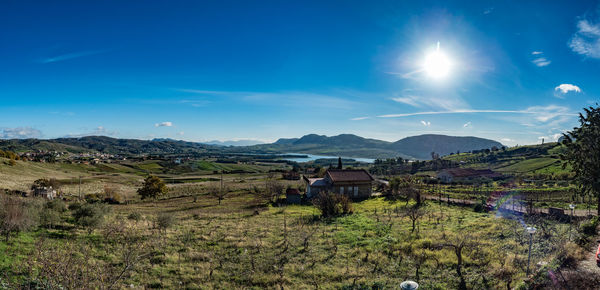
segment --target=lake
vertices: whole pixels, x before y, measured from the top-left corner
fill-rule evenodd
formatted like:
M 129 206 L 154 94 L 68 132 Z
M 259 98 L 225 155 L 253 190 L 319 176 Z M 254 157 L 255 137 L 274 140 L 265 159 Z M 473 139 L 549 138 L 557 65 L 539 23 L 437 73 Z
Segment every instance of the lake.
M 283 155 L 294 154 L 306 156 L 306 157 L 301 158 L 291 157 L 283 158 L 281 159 L 296 162 L 306 162 L 313 161 L 319 159 L 336 159 L 339 157 L 337 156 L 315 155 L 311 154 L 301 153 L 285 153 L 281 155 Z M 372 163 L 373 163 L 375 159 L 363 158 L 359 158 L 349 157 L 339 156 L 343 159 L 352 159 L 359 162 Z

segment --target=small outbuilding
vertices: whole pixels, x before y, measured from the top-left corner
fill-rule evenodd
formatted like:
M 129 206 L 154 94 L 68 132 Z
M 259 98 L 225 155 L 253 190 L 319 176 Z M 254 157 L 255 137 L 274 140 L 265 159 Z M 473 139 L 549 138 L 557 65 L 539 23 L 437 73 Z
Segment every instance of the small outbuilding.
M 302 195 L 298 189 L 292 188 L 288 188 L 286 191 L 286 203 L 291 204 L 300 204 L 302 200 Z
M 441 181 L 447 183 L 458 181 L 472 180 L 479 178 L 497 178 L 502 177 L 502 175 L 489 169 L 484 169 L 480 170 L 469 168 L 452 168 L 448 169 L 443 169 L 437 173 L 437 178 Z
M 57 195 L 57 191 L 50 186 L 50 187 L 35 188 L 33 191 L 33 196 L 47 198 L 45 199 L 53 200 Z

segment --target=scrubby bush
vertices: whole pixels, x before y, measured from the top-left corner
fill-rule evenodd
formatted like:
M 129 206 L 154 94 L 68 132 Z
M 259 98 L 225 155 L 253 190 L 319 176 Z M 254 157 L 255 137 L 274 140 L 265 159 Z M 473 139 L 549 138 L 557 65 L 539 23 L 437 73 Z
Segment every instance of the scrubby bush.
M 118 190 L 115 186 L 111 185 L 105 185 L 104 188 L 104 201 L 111 204 L 119 204 L 124 202 L 122 195 L 118 192 Z
M 21 198 L 9 196 L 0 196 L 0 234 L 2 234 L 7 242 L 10 238 L 11 234 L 17 233 L 31 229 L 38 225 L 38 214 L 39 208 L 37 203 Z
M 353 212 L 351 200 L 345 195 L 326 192 L 322 192 L 314 199 L 313 204 L 320 210 L 323 217 L 332 217 L 339 216 L 345 214 L 349 214 Z
M 173 215 L 168 213 L 161 213 L 157 215 L 156 222 L 156 226 L 159 230 L 164 231 L 173 226 L 175 222 L 175 219 Z
M 47 227 L 52 228 L 62 222 L 62 215 L 67 209 L 66 204 L 62 200 L 58 199 L 54 199 L 45 203 L 40 213 L 40 221 L 42 225 Z
M 596 230 L 598 226 L 599 222 L 598 217 L 595 216 L 590 219 L 581 223 L 580 226 L 581 232 L 586 235 L 591 236 L 589 235 L 594 235 L 598 232 Z
M 488 211 L 487 210 L 487 204 L 485 200 L 480 200 L 474 204 L 473 209 L 475 212 L 479 212 L 479 213 Z
M 110 208 L 106 205 L 102 204 L 95 203 L 91 204 L 83 204 L 72 213 L 76 223 L 81 226 L 88 229 L 88 232 L 91 234 L 95 228 L 99 227 L 104 221 L 106 215 L 110 212 Z
M 133 212 L 129 214 L 127 218 L 130 220 L 136 221 L 137 222 L 141 220 L 142 218 L 142 217 L 141 213 L 137 212 Z
M 578 262 L 584 260 L 586 254 L 584 250 L 576 244 L 571 242 L 566 242 L 563 246 L 558 248 L 558 252 L 556 258 L 560 264 L 561 268 L 572 268 L 570 269 L 576 268 Z

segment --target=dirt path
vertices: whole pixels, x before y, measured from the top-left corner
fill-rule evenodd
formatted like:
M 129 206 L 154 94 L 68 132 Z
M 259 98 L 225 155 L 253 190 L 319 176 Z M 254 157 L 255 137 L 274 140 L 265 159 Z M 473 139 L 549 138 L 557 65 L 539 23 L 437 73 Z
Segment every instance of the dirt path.
M 550 284 L 548 288 L 561 289 L 600 289 L 600 267 L 596 264 L 595 254 L 598 247 L 597 243 L 592 243 L 585 252 L 585 259 L 579 262 L 575 269 L 563 269 L 559 275 L 552 275 L 555 277 Z
M 591 274 L 599 279 L 600 279 L 600 268 L 597 264 L 596 262 L 595 255 L 597 249 L 597 245 L 594 243 L 594 244 L 590 246 L 586 252 L 586 259 L 581 262 L 578 266 L 579 271 L 584 271 Z M 597 286 L 600 287 L 600 284 Z

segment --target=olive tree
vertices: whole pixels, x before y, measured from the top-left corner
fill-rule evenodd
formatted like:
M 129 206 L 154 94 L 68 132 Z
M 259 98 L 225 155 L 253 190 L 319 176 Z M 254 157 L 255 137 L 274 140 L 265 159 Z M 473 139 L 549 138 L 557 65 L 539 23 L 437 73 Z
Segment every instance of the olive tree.
M 150 175 L 145 179 L 142 187 L 137 190 L 138 194 L 140 195 L 142 199 L 150 198 L 154 199 L 166 193 L 167 191 L 167 187 L 162 179 L 154 175 Z

